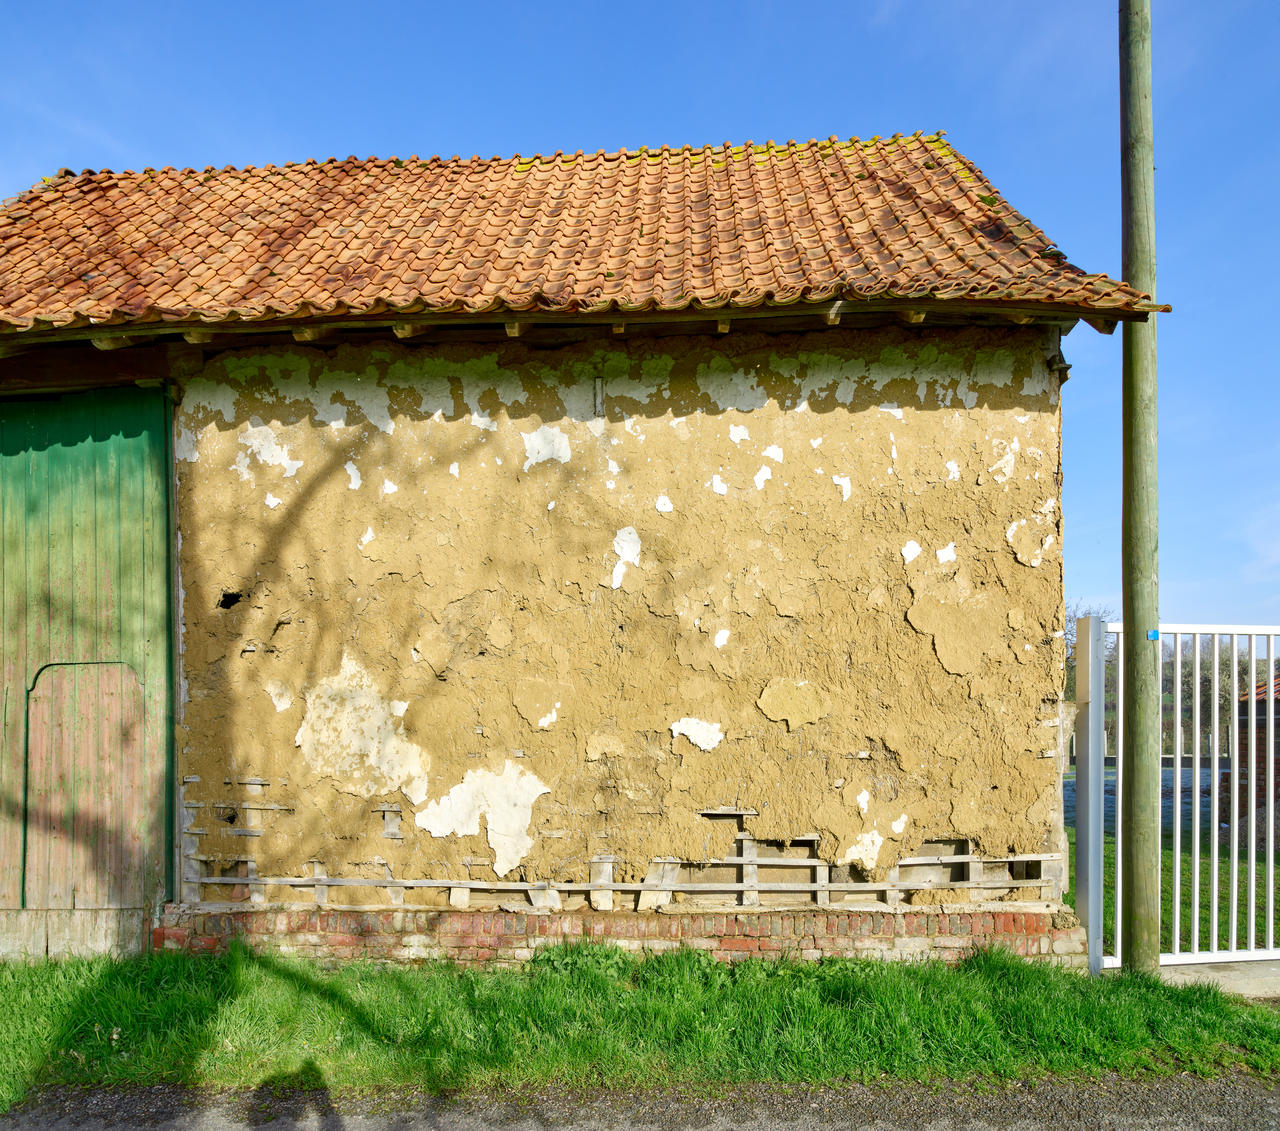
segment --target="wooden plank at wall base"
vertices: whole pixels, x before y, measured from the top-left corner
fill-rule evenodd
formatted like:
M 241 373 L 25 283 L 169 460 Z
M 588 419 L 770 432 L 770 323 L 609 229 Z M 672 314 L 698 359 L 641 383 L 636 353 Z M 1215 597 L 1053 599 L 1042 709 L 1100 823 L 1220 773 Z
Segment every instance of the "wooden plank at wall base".
M 0 910 L 0 962 L 101 954 L 123 956 L 139 953 L 148 947 L 151 912 L 134 909 L 102 909 L 98 910 Z

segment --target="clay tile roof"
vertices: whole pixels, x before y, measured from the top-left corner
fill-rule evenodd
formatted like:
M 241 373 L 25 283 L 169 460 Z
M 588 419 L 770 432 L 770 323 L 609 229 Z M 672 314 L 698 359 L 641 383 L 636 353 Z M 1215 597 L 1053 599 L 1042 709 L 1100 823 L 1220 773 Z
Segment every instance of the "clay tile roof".
M 59 175 L 8 201 L 0 211 L 0 332 L 100 324 L 249 320 L 385 313 L 523 311 L 574 313 L 746 308 L 834 300 L 927 300 L 1051 306 L 1115 319 L 1157 308 L 1126 284 L 1073 267 L 1041 231 L 1005 202 L 978 169 L 938 134 L 905 137 L 755 144 L 490 159 L 349 159 L 250 169 L 96 171 Z

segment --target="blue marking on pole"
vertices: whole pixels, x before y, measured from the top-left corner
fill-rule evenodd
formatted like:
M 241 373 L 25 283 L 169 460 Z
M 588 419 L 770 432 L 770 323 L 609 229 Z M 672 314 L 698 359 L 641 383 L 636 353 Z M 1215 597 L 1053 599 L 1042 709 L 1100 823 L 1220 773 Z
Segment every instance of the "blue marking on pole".
M 1155 641 L 1159 639 L 1159 634 L 1158 630 L 1148 630 L 1146 636 L 1148 640 Z

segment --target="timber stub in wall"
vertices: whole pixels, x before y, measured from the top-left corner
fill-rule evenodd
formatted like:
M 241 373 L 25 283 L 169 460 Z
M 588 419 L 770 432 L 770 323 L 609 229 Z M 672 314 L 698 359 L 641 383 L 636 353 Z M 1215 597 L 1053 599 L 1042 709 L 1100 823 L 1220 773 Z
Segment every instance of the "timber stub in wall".
M 948 840 L 986 857 L 1061 851 L 1059 720 L 1063 663 L 1059 379 L 1046 366 L 1046 331 L 1029 328 L 653 339 L 532 351 L 524 345 L 246 349 L 217 355 L 185 383 L 175 420 L 182 674 L 177 752 L 183 791 L 184 898 L 386 902 L 388 879 L 588 882 L 593 860 L 610 859 L 615 882 L 642 880 L 659 861 L 733 858 L 736 843 L 808 839 L 813 858 L 853 881 L 883 881 L 902 858 Z M 448 890 L 407 888 L 395 900 L 432 906 Z M 223 878 L 215 893 L 199 877 Z

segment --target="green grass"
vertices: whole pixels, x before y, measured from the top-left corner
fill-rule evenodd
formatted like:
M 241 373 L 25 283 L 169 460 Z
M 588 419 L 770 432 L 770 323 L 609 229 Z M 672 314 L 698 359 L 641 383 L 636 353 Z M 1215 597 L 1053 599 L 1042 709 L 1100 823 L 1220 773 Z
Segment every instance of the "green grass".
M 464 970 L 441 964 L 411 969 L 350 965 L 328 972 L 311 963 L 255 954 L 242 948 L 217 959 L 161 953 L 140 958 L 0 965 L 0 1111 L 38 1084 L 119 1086 L 163 1083 L 221 1087 L 324 1086 L 338 1091 L 400 1086 L 441 1090 L 531 1086 L 711 1086 L 735 1082 L 830 1083 L 848 1080 L 1018 1078 L 1047 1074 L 1189 1070 L 1207 1073 L 1243 1066 L 1268 1075 L 1280 1069 L 1280 1013 L 1241 1003 L 1207 987 L 1168 987 L 1153 979 L 1128 974 L 1098 980 L 990 951 L 950 968 L 934 961 L 909 964 L 843 961 L 717 964 L 703 952 L 681 951 L 639 960 L 612 948 L 583 946 L 544 951 L 524 971 Z
M 1215 937 L 1219 950 L 1230 947 L 1230 843 L 1226 839 L 1219 841 L 1218 880 L 1218 908 L 1216 924 L 1213 920 L 1211 894 L 1212 867 L 1210 835 L 1201 838 L 1200 852 L 1198 921 L 1200 950 L 1208 952 Z M 1247 845 L 1239 851 L 1236 890 L 1236 948 L 1243 949 L 1248 946 L 1249 910 L 1254 907 L 1255 946 L 1266 947 L 1266 853 L 1258 851 L 1254 897 L 1251 905 L 1247 884 Z M 1190 838 L 1185 836 L 1180 843 L 1180 891 L 1179 938 L 1182 951 L 1192 950 L 1192 891 L 1196 884 Z M 1164 836 L 1161 859 L 1161 951 L 1172 951 L 1174 887 L 1174 854 L 1171 835 Z M 1107 953 L 1114 954 L 1116 854 L 1115 836 L 1104 836 L 1103 882 L 1103 940 Z M 1075 909 L 1075 856 L 1076 830 L 1068 826 L 1068 887 L 1063 900 Z M 1273 907 L 1280 911 L 1280 853 L 1273 874 Z

